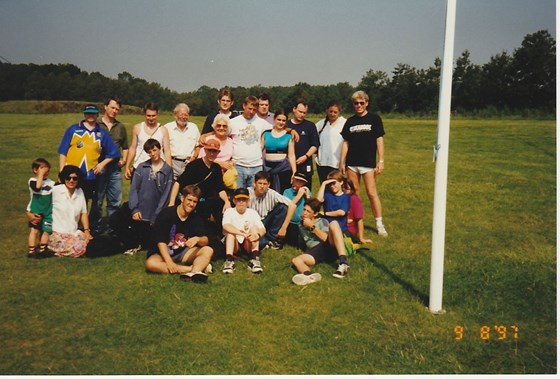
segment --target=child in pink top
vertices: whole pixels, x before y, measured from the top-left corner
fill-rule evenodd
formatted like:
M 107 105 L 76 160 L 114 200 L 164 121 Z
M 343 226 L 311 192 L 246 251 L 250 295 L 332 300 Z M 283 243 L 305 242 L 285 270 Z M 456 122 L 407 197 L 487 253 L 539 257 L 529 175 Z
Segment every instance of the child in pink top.
M 372 239 L 366 239 L 364 236 L 364 225 L 363 220 L 364 214 L 363 205 L 359 197 L 355 194 L 355 190 L 352 182 L 348 181 L 345 190 L 347 193 L 351 195 L 350 202 L 350 208 L 348 212 L 348 220 L 347 218 L 348 229 L 354 241 L 361 244 L 372 243 Z

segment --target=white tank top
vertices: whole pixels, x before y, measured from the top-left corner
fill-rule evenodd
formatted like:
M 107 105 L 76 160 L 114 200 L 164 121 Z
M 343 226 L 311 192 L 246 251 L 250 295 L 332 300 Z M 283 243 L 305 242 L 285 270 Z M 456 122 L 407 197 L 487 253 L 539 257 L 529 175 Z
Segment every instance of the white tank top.
M 161 152 L 161 156 L 164 160 L 163 147 L 163 132 L 161 126 L 159 123 L 157 128 L 153 135 L 148 134 L 145 130 L 145 122 L 142 122 L 140 128 L 140 132 L 138 135 L 138 142 L 136 150 L 135 158 L 133 163 L 133 167 L 136 168 L 141 163 L 145 161 L 150 159 L 148 155 L 143 148 L 145 142 L 150 138 L 155 139 L 159 141 L 162 147 Z

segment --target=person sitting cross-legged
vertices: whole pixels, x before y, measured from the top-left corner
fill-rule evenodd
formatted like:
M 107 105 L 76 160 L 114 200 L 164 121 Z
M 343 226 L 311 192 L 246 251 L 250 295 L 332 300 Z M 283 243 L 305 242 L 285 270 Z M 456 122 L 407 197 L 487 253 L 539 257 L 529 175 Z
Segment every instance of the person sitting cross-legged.
M 306 247 L 305 252 L 292 259 L 292 263 L 298 272 L 291 280 L 298 285 L 304 285 L 317 282 L 321 280 L 321 275 L 318 273 L 311 273 L 311 268 L 317 264 L 323 262 L 330 262 L 334 261 L 338 258 L 340 263 L 337 270 L 333 275 L 336 278 L 343 278 L 346 274 L 348 270 L 348 265 L 343 235 L 339 225 L 335 220 L 329 223 L 326 219 L 319 217 L 319 212 L 322 204 L 318 199 L 311 197 L 305 201 L 302 217 L 302 221 L 299 226 L 301 235 L 305 243 Z
M 201 191 L 196 185 L 188 185 L 181 190 L 182 201 L 178 206 L 165 208 L 158 215 L 154 224 L 153 238 L 157 249 L 149 251 L 145 269 L 150 272 L 159 273 L 180 274 L 183 281 L 206 282 L 209 276 L 203 271 L 210 271 L 210 262 L 214 251 L 208 244 L 208 238 L 205 234 L 203 221 L 194 210 L 201 195 Z

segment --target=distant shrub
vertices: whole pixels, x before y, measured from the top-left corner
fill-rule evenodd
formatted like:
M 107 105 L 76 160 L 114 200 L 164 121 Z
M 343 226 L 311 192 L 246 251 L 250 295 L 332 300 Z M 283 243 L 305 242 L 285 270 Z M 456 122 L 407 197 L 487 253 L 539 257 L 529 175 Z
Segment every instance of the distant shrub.
M 36 100 L 14 100 L 12 101 L 0 102 L 0 113 L 36 114 L 50 114 L 73 113 L 81 113 L 84 107 L 88 102 L 74 101 L 66 101 L 62 100 L 58 101 Z M 127 105 L 123 105 L 120 114 L 123 115 L 129 115 L 142 114 L 142 109 L 139 107 Z M 96 103 L 102 114 L 103 108 L 102 104 Z

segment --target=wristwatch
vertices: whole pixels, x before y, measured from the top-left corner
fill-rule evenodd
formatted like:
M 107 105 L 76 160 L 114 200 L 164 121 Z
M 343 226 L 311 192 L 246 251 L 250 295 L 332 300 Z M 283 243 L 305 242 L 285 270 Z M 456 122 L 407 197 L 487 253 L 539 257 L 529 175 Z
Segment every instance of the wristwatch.
M 316 227 L 315 225 L 312 225 L 310 229 L 310 231 L 314 231 Z

